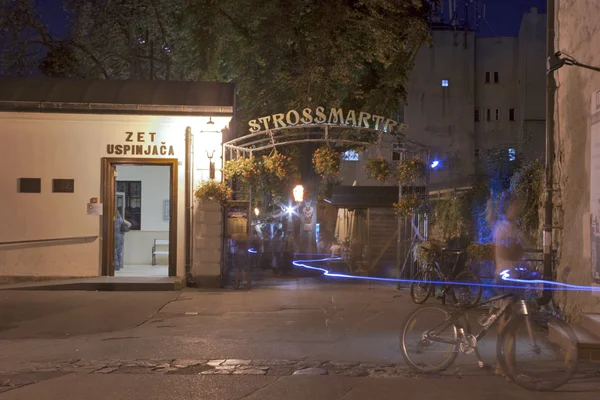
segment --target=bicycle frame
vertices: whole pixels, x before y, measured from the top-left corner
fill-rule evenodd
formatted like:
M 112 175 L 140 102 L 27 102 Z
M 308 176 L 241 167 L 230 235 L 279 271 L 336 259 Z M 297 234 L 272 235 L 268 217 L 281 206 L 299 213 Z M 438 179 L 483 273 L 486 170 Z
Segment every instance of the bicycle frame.
M 477 348 L 477 344 L 488 332 L 497 321 L 508 312 L 509 307 L 518 306 L 517 312 L 523 315 L 530 315 L 527 306 L 524 300 L 515 300 L 513 294 L 503 294 L 492 298 L 480 304 L 487 304 L 496 301 L 511 298 L 511 301 L 506 304 L 493 316 L 488 320 L 483 328 L 475 335 L 471 335 L 470 325 L 466 314 L 469 309 L 463 309 L 459 312 L 449 313 L 450 318 L 443 322 L 442 331 L 451 325 L 456 329 L 459 336 L 456 340 L 449 340 L 441 338 L 436 335 L 429 334 L 436 328 L 424 333 L 423 339 L 431 340 L 436 342 L 459 346 L 466 343 L 476 355 L 478 360 L 478 364 L 480 368 L 484 366 L 484 364 Z M 532 334 L 532 329 L 528 317 L 526 321 L 530 340 L 533 347 L 538 349 Z M 460 321 L 460 317 L 465 315 L 465 327 Z M 474 345 L 470 344 L 471 340 L 467 335 L 471 336 L 474 340 Z M 460 349 L 467 354 L 470 353 Z
M 425 333 L 425 338 L 434 341 L 447 344 L 458 345 L 466 340 L 466 335 L 471 333 L 468 318 L 466 318 L 466 329 L 460 321 L 461 316 L 466 315 L 467 309 L 463 309 L 458 312 L 450 312 L 450 319 L 444 322 L 442 330 L 446 329 L 449 325 L 454 325 L 462 336 L 456 340 L 449 340 L 441 338 L 435 335 L 430 336 L 430 332 L 434 330 L 435 328 L 430 331 Z M 482 339 L 496 322 L 496 321 L 507 313 L 508 308 L 512 306 L 513 302 L 510 302 L 503 306 L 474 337 L 478 341 Z M 513 297 L 510 293 L 503 295 L 498 295 L 478 305 L 491 303 L 495 301 Z M 527 314 L 526 307 L 523 303 L 523 307 L 525 307 L 524 314 Z

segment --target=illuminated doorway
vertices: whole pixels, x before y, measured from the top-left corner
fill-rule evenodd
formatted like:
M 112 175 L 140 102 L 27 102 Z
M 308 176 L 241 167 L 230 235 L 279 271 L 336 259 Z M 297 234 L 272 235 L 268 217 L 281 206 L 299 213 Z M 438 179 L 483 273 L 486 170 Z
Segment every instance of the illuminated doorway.
M 177 167 L 178 163 L 176 159 L 120 159 L 104 158 L 103 163 L 103 193 L 104 211 L 102 231 L 103 242 L 102 275 L 125 277 L 159 277 L 176 276 L 177 222 Z

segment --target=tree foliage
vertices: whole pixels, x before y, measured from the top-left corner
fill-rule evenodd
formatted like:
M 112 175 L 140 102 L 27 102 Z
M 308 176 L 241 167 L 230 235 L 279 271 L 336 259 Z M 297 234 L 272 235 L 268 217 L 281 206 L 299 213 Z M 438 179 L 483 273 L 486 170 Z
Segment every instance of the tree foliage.
M 64 0 L 64 7 L 72 18 L 70 34 L 62 38 L 52 37 L 36 13 L 35 0 L 0 0 L 0 26 L 3 45 L 2 62 L 5 74 L 28 74 L 37 68 L 46 75 L 114 79 L 212 80 L 237 82 L 241 106 L 241 121 L 291 108 L 322 105 L 328 107 L 336 106 L 368 109 L 373 113 L 392 114 L 405 93 L 404 82 L 412 64 L 412 55 L 428 36 L 428 0 L 251 0 L 242 2 L 231 0 Z

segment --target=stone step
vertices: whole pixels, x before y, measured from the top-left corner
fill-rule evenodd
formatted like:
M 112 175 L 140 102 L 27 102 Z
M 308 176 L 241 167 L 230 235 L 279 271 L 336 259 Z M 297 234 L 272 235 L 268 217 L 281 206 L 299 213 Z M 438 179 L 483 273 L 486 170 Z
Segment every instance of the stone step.
M 581 313 L 581 324 L 585 329 L 599 337 L 600 337 L 600 314 L 594 313 Z
M 586 329 L 580 323 L 570 325 L 574 332 L 577 339 L 577 343 L 579 354 L 579 359 L 587 361 L 600 361 L 600 337 L 595 335 Z M 565 348 L 569 343 L 570 339 L 566 333 L 562 329 L 551 323 L 549 325 L 549 338 L 551 342 L 556 343 Z

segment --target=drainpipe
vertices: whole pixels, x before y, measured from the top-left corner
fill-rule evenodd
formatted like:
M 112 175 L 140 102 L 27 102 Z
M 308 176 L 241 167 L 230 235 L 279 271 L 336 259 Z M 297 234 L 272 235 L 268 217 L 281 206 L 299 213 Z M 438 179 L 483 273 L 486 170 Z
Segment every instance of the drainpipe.
M 544 280 L 553 281 L 552 238 L 553 214 L 553 183 L 554 147 L 554 107 L 556 84 L 554 77 L 554 71 L 547 71 L 546 80 L 546 143 L 545 166 L 545 191 L 543 237 L 543 274 Z M 555 0 L 547 0 L 547 31 L 546 54 L 548 60 L 555 55 L 554 47 L 555 33 L 554 27 L 555 11 Z M 544 285 L 543 293 L 538 300 L 538 304 L 543 305 L 548 304 L 552 299 L 552 292 L 549 285 Z
M 192 240 L 192 192 L 192 136 L 191 127 L 186 127 L 185 138 L 185 272 L 186 282 L 188 286 L 193 286 L 193 279 L 191 269 L 193 253 Z

